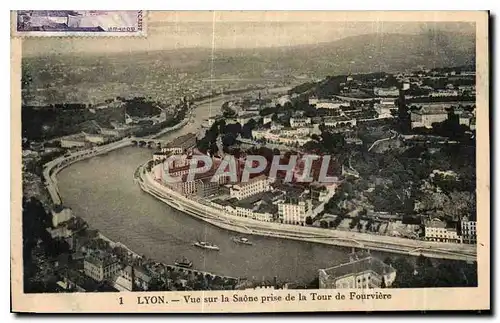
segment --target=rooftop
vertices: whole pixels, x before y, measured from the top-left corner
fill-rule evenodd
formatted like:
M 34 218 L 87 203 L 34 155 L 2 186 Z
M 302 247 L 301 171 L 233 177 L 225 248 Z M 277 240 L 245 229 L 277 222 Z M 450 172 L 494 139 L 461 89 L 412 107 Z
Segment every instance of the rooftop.
M 85 257 L 85 261 L 89 262 L 96 266 L 103 267 L 108 266 L 117 262 L 119 262 L 117 258 L 111 255 L 106 252 L 100 251 L 90 254 Z
M 174 147 L 178 147 L 187 148 L 183 146 L 187 144 L 189 145 L 191 144 L 190 141 L 192 141 L 196 139 L 196 134 L 192 133 L 188 133 L 188 134 L 183 135 L 176 138 L 167 145 L 170 148 Z
M 246 182 L 242 182 L 234 185 L 233 188 L 238 189 L 238 188 L 246 186 L 255 182 L 263 180 L 267 180 L 267 176 L 263 174 L 252 178 L 251 178 Z
M 438 228 L 446 228 L 447 226 L 446 222 L 443 221 L 436 218 L 434 218 L 430 220 L 425 222 L 425 226 L 427 227 Z
M 136 267 L 136 265 L 133 269 L 134 273 L 134 276 L 148 283 L 150 282 L 152 278 L 151 277 L 147 272 L 148 270 L 144 268 Z M 132 274 L 132 268 L 129 264 L 124 270 L 127 274 L 131 276 Z
M 449 107 L 448 106 L 442 105 L 431 105 L 427 106 L 424 106 L 419 110 L 412 112 L 416 114 L 429 115 L 442 114 L 446 114 L 448 113 L 445 108 Z
M 395 269 L 378 259 L 371 256 L 366 257 L 323 270 L 332 279 L 337 279 L 347 275 L 356 274 L 368 271 L 372 271 L 380 275 L 384 275 L 395 271 Z
M 60 140 L 64 140 L 79 141 L 85 141 L 85 134 L 83 133 L 76 133 L 78 134 L 74 134 L 66 136 L 60 138 Z

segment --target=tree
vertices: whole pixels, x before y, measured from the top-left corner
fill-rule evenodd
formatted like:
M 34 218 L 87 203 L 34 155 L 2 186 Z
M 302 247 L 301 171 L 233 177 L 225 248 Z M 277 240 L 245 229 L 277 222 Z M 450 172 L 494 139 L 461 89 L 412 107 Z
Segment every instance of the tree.
M 417 259 L 416 264 L 418 269 L 419 268 L 423 269 L 425 268 L 429 268 L 433 267 L 432 260 L 431 262 L 430 258 L 426 257 L 422 254 L 420 254 Z
M 305 223 L 308 225 L 312 225 L 313 224 L 313 220 L 312 220 L 311 216 L 307 216 L 305 219 Z

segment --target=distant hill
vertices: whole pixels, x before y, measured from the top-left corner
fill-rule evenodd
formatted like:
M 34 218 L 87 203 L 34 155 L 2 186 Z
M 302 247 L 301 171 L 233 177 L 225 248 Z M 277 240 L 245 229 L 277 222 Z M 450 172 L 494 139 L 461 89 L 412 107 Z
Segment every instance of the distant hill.
M 407 34 L 371 34 L 349 37 L 333 42 L 299 46 L 248 50 L 234 50 L 218 51 L 214 69 L 227 69 L 221 65 L 226 62 L 223 58 L 242 61 L 248 59 L 254 67 L 259 62 L 264 65 L 266 69 L 289 70 L 300 72 L 313 72 L 325 74 L 361 73 L 381 71 L 392 72 L 415 68 L 421 65 L 429 68 L 475 64 L 475 36 L 471 34 L 464 34 L 456 32 L 430 32 L 422 34 L 413 35 Z
M 292 76 L 305 75 L 304 83 L 311 79 L 307 77 L 322 78 L 329 75 L 340 75 L 349 73 L 390 72 L 413 70 L 421 66 L 431 68 L 470 65 L 475 65 L 475 35 L 457 32 L 433 31 L 420 34 L 369 34 L 349 37 L 331 42 L 299 46 L 247 49 L 217 49 L 213 52 L 208 48 L 188 48 L 173 50 L 126 52 L 121 53 L 89 54 L 84 53 L 47 55 L 23 58 L 23 99 L 27 102 L 43 103 L 80 102 L 92 102 L 134 93 L 145 97 L 172 87 L 180 73 L 187 73 L 186 81 L 214 78 L 248 80 L 248 82 L 259 82 L 263 79 L 291 80 Z

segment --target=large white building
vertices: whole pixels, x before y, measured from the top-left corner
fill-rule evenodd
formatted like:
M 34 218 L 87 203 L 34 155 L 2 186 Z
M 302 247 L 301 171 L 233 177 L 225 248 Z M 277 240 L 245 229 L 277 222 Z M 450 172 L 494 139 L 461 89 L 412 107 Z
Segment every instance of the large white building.
M 318 109 L 326 109 L 337 110 L 341 108 L 342 107 L 347 107 L 351 105 L 349 104 L 351 103 L 342 101 L 322 100 L 318 100 L 315 106 Z
M 267 124 L 272 122 L 272 116 L 271 115 L 263 117 L 263 125 Z
M 431 92 L 430 95 L 432 97 L 443 97 L 458 96 L 459 94 L 460 93 L 456 90 L 452 89 L 441 89 Z
M 423 107 L 419 110 L 411 112 L 411 127 L 416 128 L 420 127 L 431 128 L 433 123 L 439 123 L 445 121 L 448 117 L 448 113 L 443 106 L 439 105 L 433 105 L 432 104 Z
M 387 104 L 380 102 L 382 103 L 376 103 L 374 106 L 375 111 L 376 111 L 381 119 L 386 118 L 392 118 L 393 116 L 391 112 L 393 110 L 397 109 L 393 102 L 393 104 Z
M 425 238 L 430 241 L 447 242 L 460 242 L 460 236 L 459 238 L 457 227 L 453 225 L 449 225 L 445 222 L 436 218 L 426 222 L 425 227 Z
M 96 253 L 96 254 L 87 255 L 84 261 L 84 271 L 86 275 L 90 277 L 99 282 L 104 280 L 109 279 L 120 273 L 121 269 L 120 263 L 118 259 L 107 254 Z
M 299 199 L 289 199 L 283 202 L 278 204 L 278 215 L 281 222 L 285 224 L 304 225 L 305 223 L 306 217 L 311 215 L 313 207 L 311 199 L 297 198 Z
M 394 97 L 399 96 L 399 89 L 396 87 L 383 88 L 375 87 L 374 89 L 374 93 L 376 96 L 385 97 L 389 96 Z
M 291 118 L 290 119 L 290 126 L 293 128 L 306 127 L 310 125 L 311 123 L 311 118 L 307 117 L 293 117 Z
M 297 144 L 301 147 L 312 139 L 299 131 L 293 130 L 285 130 L 285 133 L 289 133 L 289 135 L 286 135 L 280 130 L 257 129 L 252 131 L 252 135 L 253 139 L 260 140 L 265 140 L 270 143 L 282 144 L 285 145 L 293 146 Z M 295 131 L 297 135 L 290 135 L 292 132 L 290 131 Z M 309 129 L 305 129 L 308 131 L 309 133 Z
M 367 253 L 351 256 L 350 261 L 330 268 L 319 270 L 319 289 L 364 289 L 386 287 L 390 287 L 396 279 L 396 270 L 379 259 L 371 256 Z
M 100 144 L 102 144 L 106 142 L 107 141 L 107 137 L 103 135 L 99 134 L 94 134 L 84 133 L 85 137 L 85 140 L 91 143 Z
M 52 224 L 54 228 L 58 226 L 58 225 L 71 219 L 73 216 L 71 209 L 67 208 L 59 208 L 58 206 L 58 208 L 51 211 L 52 215 Z
M 84 134 L 83 133 L 80 133 L 76 134 L 70 135 L 60 138 L 60 143 L 62 148 L 66 148 L 85 147 L 86 145 L 86 139 Z
M 461 224 L 461 229 L 462 243 L 474 244 L 478 243 L 477 242 L 476 221 L 471 221 L 466 217 L 462 219 Z
M 237 184 L 231 185 L 230 190 L 230 194 L 231 198 L 235 198 L 239 200 L 244 199 L 253 195 L 263 192 L 269 191 L 270 189 L 269 181 L 265 175 L 261 175 L 248 180 L 248 182 L 242 182 Z
M 323 122 L 326 127 L 336 127 L 340 126 L 342 127 L 350 125 L 351 126 L 356 126 L 357 122 L 358 121 L 354 118 L 349 118 L 344 116 L 332 117 L 325 117 Z

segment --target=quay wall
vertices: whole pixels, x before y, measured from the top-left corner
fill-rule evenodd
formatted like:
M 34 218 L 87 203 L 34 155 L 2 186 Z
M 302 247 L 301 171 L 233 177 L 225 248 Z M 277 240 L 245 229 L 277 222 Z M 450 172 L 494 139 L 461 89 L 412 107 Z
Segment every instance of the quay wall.
M 344 247 L 350 247 L 376 250 L 380 251 L 410 255 L 421 255 L 436 258 L 475 261 L 477 252 L 475 245 L 444 243 L 416 240 L 354 232 L 349 232 L 312 227 L 306 227 L 260 221 L 236 216 L 217 209 L 207 204 L 203 204 L 186 197 L 162 185 L 154 180 L 150 174 L 146 172 L 144 168 L 140 166 L 138 182 L 142 190 L 152 195 L 159 200 L 180 211 L 218 227 L 243 234 L 248 234 L 281 238 L 333 245 Z

